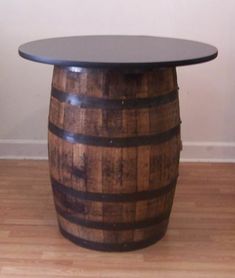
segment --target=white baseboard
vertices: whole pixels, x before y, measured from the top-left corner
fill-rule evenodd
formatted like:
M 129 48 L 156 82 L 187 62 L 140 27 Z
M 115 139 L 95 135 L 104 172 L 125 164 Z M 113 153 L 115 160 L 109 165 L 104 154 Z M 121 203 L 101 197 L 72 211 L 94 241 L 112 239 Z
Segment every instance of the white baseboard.
M 181 153 L 181 161 L 184 162 L 230 162 L 235 163 L 235 143 L 217 142 L 183 142 L 183 150 Z M 47 159 L 48 155 L 47 150 L 47 140 L 19 140 L 17 139 L 13 140 L 9 140 L 0 140 L 0 159 L 40 159 L 42 160 Z
M 22 140 L 18 139 L 10 140 L 5 139 L 7 140 L 0 140 L 0 159 L 38 159 L 42 160 L 44 159 L 48 159 L 47 145 L 47 141 L 45 140 Z
M 235 161 L 235 143 L 233 142 L 183 142 L 183 149 L 181 153 L 181 161 L 184 162 L 229 162 L 234 163 Z

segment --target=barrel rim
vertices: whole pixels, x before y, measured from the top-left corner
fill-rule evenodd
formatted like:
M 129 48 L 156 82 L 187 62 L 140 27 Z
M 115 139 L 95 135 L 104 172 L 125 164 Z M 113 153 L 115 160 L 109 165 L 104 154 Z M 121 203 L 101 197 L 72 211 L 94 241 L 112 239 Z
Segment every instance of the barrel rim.
M 173 179 L 168 183 L 168 184 L 156 189 L 150 190 L 141 191 L 137 191 L 130 193 L 106 193 L 100 192 L 82 191 L 75 189 L 70 186 L 67 186 L 61 183 L 51 176 L 51 182 L 52 188 L 54 192 L 58 191 L 59 192 L 70 195 L 70 196 L 84 200 L 87 200 L 101 202 L 133 202 L 145 200 L 155 199 L 169 192 L 174 189 L 175 189 L 177 183 L 178 175 Z
M 75 133 L 65 130 L 59 127 L 50 121 L 49 120 L 48 129 L 51 133 L 64 140 L 72 144 L 78 144 L 76 143 L 95 146 L 110 147 L 121 147 L 119 148 L 128 147 L 135 147 L 149 145 L 154 145 L 163 143 L 180 134 L 180 127 L 181 121 L 175 126 L 163 132 L 145 135 L 134 136 L 124 137 L 109 137 L 97 136 Z
M 151 218 L 147 218 L 143 220 L 131 222 L 103 222 L 85 219 L 83 219 L 70 213 L 65 211 L 56 204 L 55 206 L 58 214 L 59 215 L 68 221 L 74 224 L 85 227 L 95 229 L 101 230 L 116 231 L 129 230 L 142 229 L 159 224 L 164 221 L 168 219 L 170 217 L 171 209 L 171 208 L 157 216 Z
M 166 223 L 166 227 L 165 227 L 158 232 L 153 236 L 143 240 L 137 241 L 133 241 L 121 243 L 105 243 L 92 241 L 84 239 L 80 237 L 78 237 L 72 234 L 67 231 L 59 224 L 59 229 L 62 235 L 74 243 L 82 247 L 99 251 L 115 252 L 132 251 L 139 249 L 141 249 L 151 245 L 160 240 L 166 233 L 167 229 L 168 221 Z
M 178 99 L 178 88 L 169 91 L 163 94 L 152 97 L 136 98 L 123 98 L 113 99 L 97 97 L 87 96 L 83 93 L 79 94 L 79 95 L 74 92 L 65 92 L 54 87 L 52 87 L 51 92 L 51 96 L 56 99 L 60 102 L 70 104 L 68 105 L 76 106 L 82 109 L 85 108 L 108 110 L 112 110 L 138 109 L 157 107 L 170 103 Z

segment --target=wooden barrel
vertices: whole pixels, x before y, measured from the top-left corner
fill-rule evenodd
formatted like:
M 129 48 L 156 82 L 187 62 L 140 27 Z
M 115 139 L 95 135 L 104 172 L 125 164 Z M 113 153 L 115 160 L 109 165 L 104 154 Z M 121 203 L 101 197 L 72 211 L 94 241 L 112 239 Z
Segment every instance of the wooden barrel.
M 181 147 L 180 134 L 180 122 L 177 81 L 175 68 L 135 70 L 113 69 L 89 69 L 74 67 L 55 67 L 53 76 L 49 120 L 49 159 L 51 180 L 60 230 L 65 237 L 81 246 L 93 249 L 107 251 L 124 251 L 138 249 L 152 244 L 164 236 L 166 231 L 173 201 L 178 174 L 179 155 Z

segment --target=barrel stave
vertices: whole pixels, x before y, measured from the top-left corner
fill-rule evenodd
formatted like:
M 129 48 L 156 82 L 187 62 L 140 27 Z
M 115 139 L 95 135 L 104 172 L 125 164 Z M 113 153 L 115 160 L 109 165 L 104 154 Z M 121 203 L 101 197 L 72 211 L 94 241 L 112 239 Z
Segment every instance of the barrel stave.
M 53 75 L 51 100 L 50 105 L 48 141 L 49 161 L 52 185 L 60 229 L 63 235 L 79 245 L 99 250 L 114 251 L 134 250 L 151 244 L 160 239 L 166 232 L 175 191 L 175 187 L 178 175 L 179 154 L 181 145 L 180 136 L 180 122 L 177 80 L 175 68 L 145 70 L 93 69 L 71 68 L 55 67 Z

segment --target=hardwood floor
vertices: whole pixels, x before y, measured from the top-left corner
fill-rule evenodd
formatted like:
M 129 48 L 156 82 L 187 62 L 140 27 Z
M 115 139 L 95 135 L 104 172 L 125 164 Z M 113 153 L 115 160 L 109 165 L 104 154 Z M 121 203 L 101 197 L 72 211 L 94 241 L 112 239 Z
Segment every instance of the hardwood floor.
M 105 253 L 88 250 L 77 246 L 62 237 L 58 230 L 49 180 L 47 161 L 14 161 L 0 160 L 0 277 L 55 277 L 134 278 L 138 277 L 181 278 L 230 278 L 235 277 L 235 164 L 181 164 L 180 173 L 173 209 L 167 234 L 164 239 L 152 246 L 141 250 L 124 253 Z

